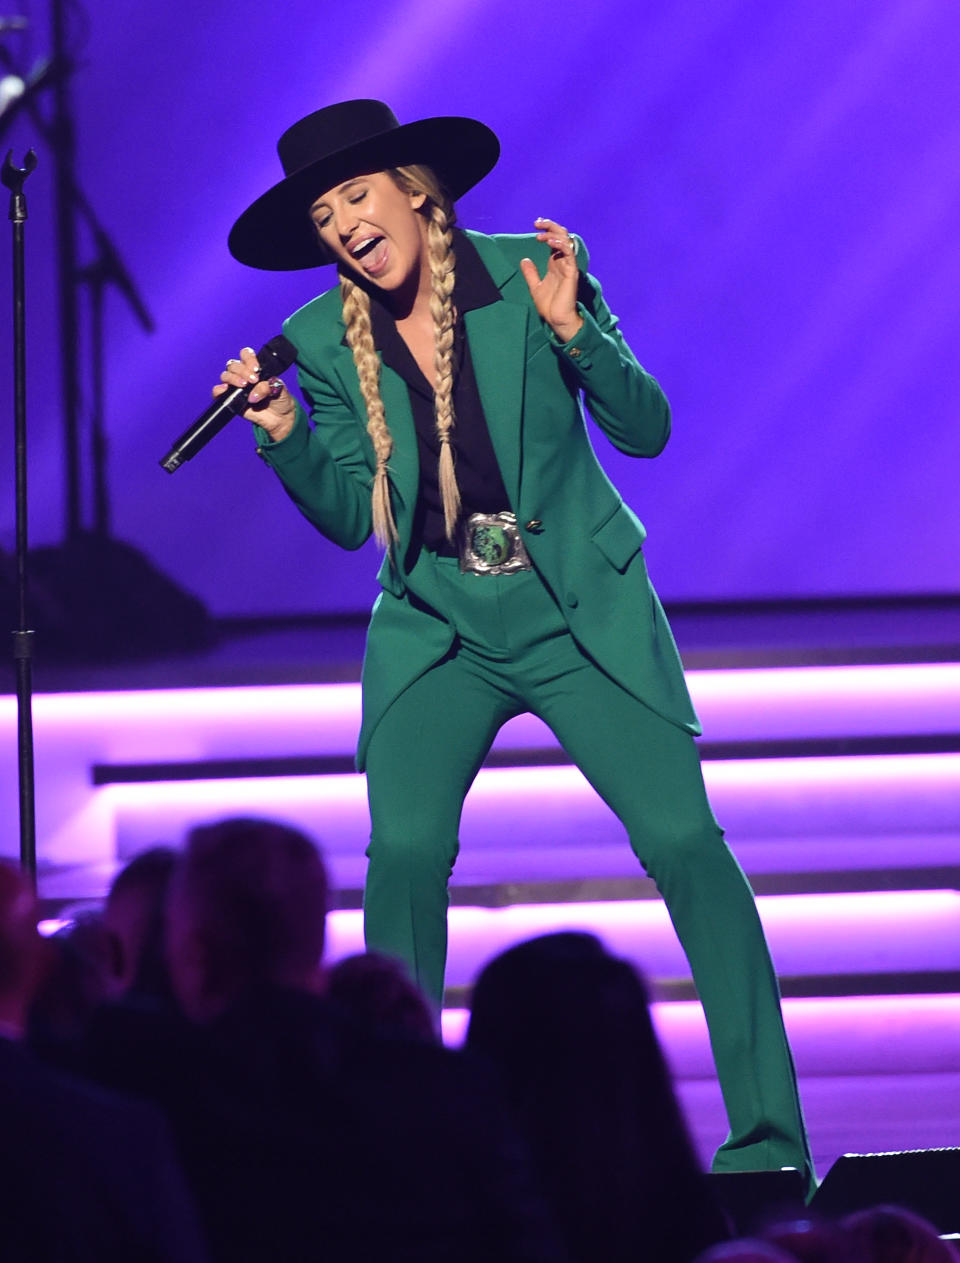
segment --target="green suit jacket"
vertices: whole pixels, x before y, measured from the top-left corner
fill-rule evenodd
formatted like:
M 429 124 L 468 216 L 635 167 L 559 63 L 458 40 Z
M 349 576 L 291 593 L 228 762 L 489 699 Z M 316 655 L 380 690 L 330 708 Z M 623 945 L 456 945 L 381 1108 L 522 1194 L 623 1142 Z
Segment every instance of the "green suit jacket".
M 651 457 L 662 451 L 670 432 L 670 409 L 656 381 L 641 368 L 620 334 L 596 281 L 586 273 L 586 250 L 580 245 L 582 329 L 567 343 L 557 343 L 535 309 L 518 261 L 528 255 L 544 270 L 550 249 L 531 235 L 488 235 L 468 233 L 504 299 L 463 315 L 480 395 L 503 481 L 534 566 L 554 596 L 577 643 L 615 680 L 658 713 L 692 733 L 700 732 L 670 628 L 648 578 L 642 552 L 645 530 L 600 467 L 585 428 L 581 393 L 595 421 L 615 446 L 629 455 Z M 321 295 L 287 319 L 283 330 L 298 348 L 298 379 L 314 424 L 299 407 L 294 431 L 277 444 L 260 431 L 260 455 L 278 474 L 301 511 L 328 538 L 346 548 L 359 548 L 372 534 L 370 499 L 374 460 L 352 354 L 345 344 L 339 289 Z M 417 442 L 407 386 L 389 367 L 382 368 L 381 393 L 395 448 L 390 463 L 391 496 L 399 537 L 394 559 L 385 557 L 378 576 L 382 590 L 373 610 L 363 670 L 363 720 L 356 763 L 362 769 L 371 731 L 394 698 L 449 651 L 456 632 L 445 617 L 432 566 L 410 544 L 419 479 Z

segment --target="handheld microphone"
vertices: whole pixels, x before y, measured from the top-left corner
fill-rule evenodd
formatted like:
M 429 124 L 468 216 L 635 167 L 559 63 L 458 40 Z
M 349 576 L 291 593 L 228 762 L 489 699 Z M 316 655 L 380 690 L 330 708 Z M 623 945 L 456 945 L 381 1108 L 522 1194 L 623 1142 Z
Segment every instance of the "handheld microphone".
M 171 474 L 185 461 L 190 459 L 216 435 L 236 415 L 242 414 L 247 408 L 249 394 L 256 383 L 250 383 L 242 387 L 231 387 L 216 398 L 213 403 L 175 442 L 159 464 Z M 285 371 L 296 359 L 297 349 L 285 336 L 278 335 L 265 344 L 257 353 L 261 381 Z

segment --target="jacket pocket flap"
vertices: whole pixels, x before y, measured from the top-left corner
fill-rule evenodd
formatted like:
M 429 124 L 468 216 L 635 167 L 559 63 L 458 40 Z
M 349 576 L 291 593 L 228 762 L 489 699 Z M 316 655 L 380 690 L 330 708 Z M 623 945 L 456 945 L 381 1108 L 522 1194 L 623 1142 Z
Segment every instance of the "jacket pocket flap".
M 612 565 L 619 571 L 623 572 L 640 549 L 646 536 L 645 528 L 627 506 L 621 503 L 611 516 L 592 534 L 593 541 Z

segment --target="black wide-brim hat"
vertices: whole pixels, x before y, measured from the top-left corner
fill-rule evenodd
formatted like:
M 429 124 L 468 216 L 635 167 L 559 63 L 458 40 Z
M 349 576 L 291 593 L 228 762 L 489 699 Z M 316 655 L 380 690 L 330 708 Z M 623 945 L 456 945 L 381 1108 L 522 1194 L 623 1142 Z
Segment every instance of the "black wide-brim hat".
M 321 109 L 296 122 L 281 136 L 277 147 L 285 178 L 256 200 L 235 222 L 227 240 L 231 254 L 242 263 L 265 270 L 297 270 L 335 261 L 320 243 L 309 217 L 309 206 L 322 193 L 354 177 L 406 165 L 422 164 L 431 167 L 453 202 L 479 182 L 494 166 L 501 150 L 496 135 L 481 122 L 463 117 L 435 117 L 401 125 L 387 105 L 375 100 L 349 100 Z

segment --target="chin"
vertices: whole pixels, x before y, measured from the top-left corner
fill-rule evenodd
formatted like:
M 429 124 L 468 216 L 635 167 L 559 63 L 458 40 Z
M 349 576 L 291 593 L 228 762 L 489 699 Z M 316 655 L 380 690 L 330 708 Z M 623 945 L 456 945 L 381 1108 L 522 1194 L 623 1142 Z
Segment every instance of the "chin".
M 392 272 L 382 277 L 373 278 L 358 270 L 353 266 L 349 266 L 344 269 L 349 277 L 361 288 L 369 292 L 391 292 L 401 288 L 404 282 L 404 277 L 398 277 Z

